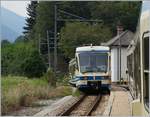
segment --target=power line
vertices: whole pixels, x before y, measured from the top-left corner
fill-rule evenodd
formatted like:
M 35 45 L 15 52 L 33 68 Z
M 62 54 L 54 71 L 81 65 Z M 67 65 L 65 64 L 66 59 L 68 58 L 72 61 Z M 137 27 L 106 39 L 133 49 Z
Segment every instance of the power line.
M 57 21 L 61 21 L 66 22 L 66 21 L 79 22 L 102 22 L 102 20 L 96 20 L 90 19 L 86 19 L 80 16 L 67 12 L 63 10 L 57 9 L 57 2 L 54 6 L 54 72 L 56 76 L 57 64 L 57 47 L 58 49 L 57 40 Z M 57 16 L 57 12 L 59 12 L 66 15 L 77 18 L 75 19 L 69 19 L 71 18 L 67 19 L 62 19 L 64 18 L 59 19 Z
M 103 22 L 103 20 L 92 20 L 88 19 L 90 20 L 86 19 L 57 19 L 57 21 L 65 21 L 66 23 L 66 21 L 79 22 Z
M 79 19 L 86 19 L 84 18 L 71 13 L 58 9 L 59 12 L 62 13 L 75 17 Z

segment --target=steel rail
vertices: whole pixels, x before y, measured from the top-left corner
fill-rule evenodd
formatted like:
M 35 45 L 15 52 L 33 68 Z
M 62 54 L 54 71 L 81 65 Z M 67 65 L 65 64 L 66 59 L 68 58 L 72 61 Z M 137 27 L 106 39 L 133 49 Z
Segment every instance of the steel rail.
M 79 99 L 78 101 L 77 101 L 66 110 L 62 113 L 58 116 L 66 116 L 70 114 L 74 109 L 76 107 L 85 99 L 86 95 L 82 95 Z
M 83 95 L 81 98 L 72 105 L 66 110 L 62 113 L 58 115 L 61 116 L 67 116 L 78 106 L 79 106 L 86 97 L 88 95 Z M 100 94 L 99 94 L 94 101 L 90 107 L 85 114 L 85 116 L 90 116 L 94 109 L 97 108 L 98 105 L 101 99 L 102 95 Z
M 95 100 L 90 107 L 86 113 L 85 116 L 90 116 L 94 109 L 96 109 L 102 97 L 102 95 L 100 93 L 96 98 Z

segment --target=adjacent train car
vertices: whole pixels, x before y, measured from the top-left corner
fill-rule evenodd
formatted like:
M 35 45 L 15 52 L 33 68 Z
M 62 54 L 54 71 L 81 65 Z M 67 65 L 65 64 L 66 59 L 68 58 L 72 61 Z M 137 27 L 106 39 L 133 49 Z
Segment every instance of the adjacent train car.
M 90 45 L 92 46 L 85 46 L 76 48 L 75 59 L 71 60 L 70 63 L 69 67 L 70 69 L 70 75 L 72 79 L 70 80 L 70 84 L 71 84 L 76 87 L 80 89 L 100 89 L 105 88 L 110 90 L 107 91 L 110 91 L 111 85 L 110 68 L 110 52 L 109 47 L 101 46 L 94 46 Z
M 150 2 L 148 1 L 144 2 L 143 1 L 141 15 L 139 21 L 137 29 L 135 36 L 133 40 L 128 48 L 127 62 L 128 72 L 129 88 L 133 97 L 132 108 L 132 114 L 135 116 L 148 116 L 150 111 L 148 110 L 150 109 L 149 102 L 149 91 L 150 73 L 150 68 L 149 55 L 150 57 L 149 50 L 149 46 L 150 40 L 149 42 L 150 34 Z

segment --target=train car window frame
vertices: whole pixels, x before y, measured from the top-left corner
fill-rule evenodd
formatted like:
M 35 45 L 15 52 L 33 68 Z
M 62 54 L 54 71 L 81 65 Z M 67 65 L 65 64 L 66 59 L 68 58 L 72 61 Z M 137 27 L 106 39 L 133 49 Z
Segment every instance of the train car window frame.
M 112 53 L 108 52 L 108 66 L 107 71 L 110 72 L 111 68 L 111 54 Z
M 143 77 L 144 75 L 143 79 L 143 83 L 145 84 L 142 84 L 146 87 L 143 88 L 144 95 L 143 93 L 144 97 L 144 104 L 147 111 L 149 112 L 150 107 L 149 106 L 149 82 L 150 78 L 149 80 L 150 75 L 150 71 L 149 68 L 150 70 L 150 65 L 149 60 L 150 56 L 149 51 L 150 53 L 150 46 L 149 48 L 150 42 L 149 38 L 150 40 L 150 31 L 146 31 L 145 33 L 144 31 L 142 38 L 143 46 L 142 50 L 143 54 Z M 146 62 L 147 60 L 148 64 Z M 145 56 L 146 54 L 146 58 Z
M 72 80 L 74 73 L 75 75 L 74 71 L 75 73 L 75 66 L 77 63 L 76 64 L 76 59 L 75 58 L 73 59 L 69 62 L 69 75 Z
M 76 63 L 75 66 L 75 70 L 76 68 L 79 72 L 79 66 L 78 59 L 79 59 L 76 55 L 75 59 Z
M 108 55 L 108 53 L 101 53 L 95 52 L 91 52 L 89 53 L 85 53 L 79 54 L 79 60 L 80 72 L 84 73 L 87 72 L 97 72 L 104 73 L 102 72 L 107 73 L 108 71 L 108 58 L 109 60 Z M 89 65 L 89 69 L 90 68 L 92 69 L 88 70 L 85 69 L 87 65 L 87 68 Z M 83 56 L 87 56 L 86 59 L 87 59 L 86 62 L 85 61 L 85 59 L 82 58 L 86 58 Z M 83 64 L 85 62 L 86 63 L 85 65 Z M 84 62 L 82 61 L 84 60 Z

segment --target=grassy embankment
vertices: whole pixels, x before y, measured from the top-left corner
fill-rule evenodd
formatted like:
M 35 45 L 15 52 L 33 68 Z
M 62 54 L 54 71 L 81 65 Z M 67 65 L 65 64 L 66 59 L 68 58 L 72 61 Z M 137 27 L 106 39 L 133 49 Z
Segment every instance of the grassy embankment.
M 70 95 L 72 92 L 70 87 L 68 86 L 64 86 L 60 85 L 55 88 L 50 87 L 48 83 L 45 80 L 41 79 L 30 79 L 23 77 L 13 77 L 10 76 L 6 77 L 2 77 L 1 80 L 2 85 L 1 89 L 2 95 L 1 105 L 2 109 L 2 114 L 6 114 L 12 111 L 17 110 L 21 108 L 21 106 L 33 106 L 33 102 L 38 100 L 39 99 L 49 99 L 57 97 L 62 97 L 68 95 Z

